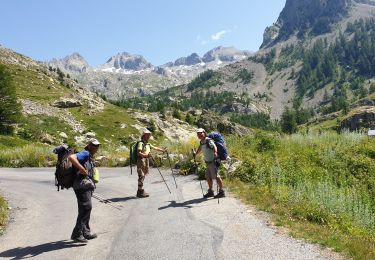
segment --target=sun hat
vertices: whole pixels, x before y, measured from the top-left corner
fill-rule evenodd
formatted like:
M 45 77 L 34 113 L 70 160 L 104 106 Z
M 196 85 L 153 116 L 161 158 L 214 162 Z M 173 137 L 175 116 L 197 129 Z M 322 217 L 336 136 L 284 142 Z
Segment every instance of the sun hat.
M 150 132 L 146 127 L 142 132 L 142 135 L 149 134 L 151 134 L 151 130 Z
M 202 128 L 198 128 L 196 132 L 198 133 L 202 133 L 205 132 L 203 133 L 207 132 Z
M 87 150 L 89 146 L 90 145 L 99 146 L 101 144 L 97 139 L 93 138 L 91 138 L 87 143 L 86 147 L 85 145 L 85 150 Z

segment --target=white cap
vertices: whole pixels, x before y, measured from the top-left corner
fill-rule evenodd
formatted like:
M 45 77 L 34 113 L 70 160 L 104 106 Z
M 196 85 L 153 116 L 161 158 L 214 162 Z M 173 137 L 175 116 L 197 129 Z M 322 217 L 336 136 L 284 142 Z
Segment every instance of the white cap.
M 96 146 L 101 144 L 100 143 L 97 139 L 93 138 L 91 138 L 87 143 L 86 147 L 84 148 L 86 148 L 91 144 Z
M 150 132 L 146 127 L 144 130 L 143 128 L 142 135 L 147 134 L 151 134 L 151 130 Z
M 198 128 L 196 132 L 198 133 L 202 133 L 205 132 L 203 133 L 207 132 L 202 128 Z

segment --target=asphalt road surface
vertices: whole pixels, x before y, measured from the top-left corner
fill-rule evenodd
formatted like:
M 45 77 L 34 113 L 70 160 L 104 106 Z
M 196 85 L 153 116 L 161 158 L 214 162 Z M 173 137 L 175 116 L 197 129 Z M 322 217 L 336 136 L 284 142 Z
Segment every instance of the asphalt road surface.
M 152 169 L 150 175 L 146 177 L 145 190 L 152 196 L 144 199 L 136 199 L 137 175 L 130 175 L 129 168 L 100 168 L 101 179 L 95 193 L 111 202 L 106 204 L 93 199 L 93 207 L 90 224 L 92 231 L 98 234 L 98 238 L 90 241 L 86 244 L 74 243 L 69 239 L 77 217 L 77 204 L 73 190 L 63 190 L 58 193 L 54 185 L 53 168 L 32 168 L 12 169 L 0 168 L 0 193 L 7 198 L 11 208 L 11 217 L 5 233 L 0 238 L 0 259 L 22 259 L 26 258 L 41 259 L 168 259 L 289 259 L 338 259 L 337 254 L 289 237 L 259 217 L 253 208 L 246 206 L 230 195 L 220 200 L 220 205 L 216 199 L 203 200 L 199 182 L 194 176 L 176 177 L 178 188 L 176 188 L 170 171 L 162 171 L 165 177 L 172 193 L 170 194 L 156 169 Z M 206 183 L 202 181 L 204 189 L 207 189 Z

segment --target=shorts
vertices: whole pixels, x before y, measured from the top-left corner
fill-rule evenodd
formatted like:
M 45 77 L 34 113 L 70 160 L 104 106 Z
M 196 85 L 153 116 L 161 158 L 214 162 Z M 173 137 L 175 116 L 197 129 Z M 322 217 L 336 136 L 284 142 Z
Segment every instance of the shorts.
M 210 162 L 205 164 L 207 168 L 205 176 L 206 178 L 215 179 L 221 176 L 218 173 L 218 168 L 215 163 L 216 162 Z

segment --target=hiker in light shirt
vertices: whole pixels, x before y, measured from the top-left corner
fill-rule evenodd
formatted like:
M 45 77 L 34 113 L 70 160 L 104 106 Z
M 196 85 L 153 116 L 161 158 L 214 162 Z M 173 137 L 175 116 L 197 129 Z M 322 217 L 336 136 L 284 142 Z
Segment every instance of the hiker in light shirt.
M 225 193 L 223 189 L 223 182 L 218 172 L 218 168 L 217 164 L 218 156 L 217 148 L 214 141 L 207 137 L 207 132 L 202 128 L 197 129 L 197 136 L 200 141 L 199 149 L 198 147 L 196 154 L 203 153 L 205 163 L 206 163 L 207 170 L 205 175 L 209 188 L 207 192 L 204 196 L 206 198 L 212 197 L 219 198 L 225 197 Z M 219 186 L 219 192 L 215 197 L 212 187 L 214 178 Z

